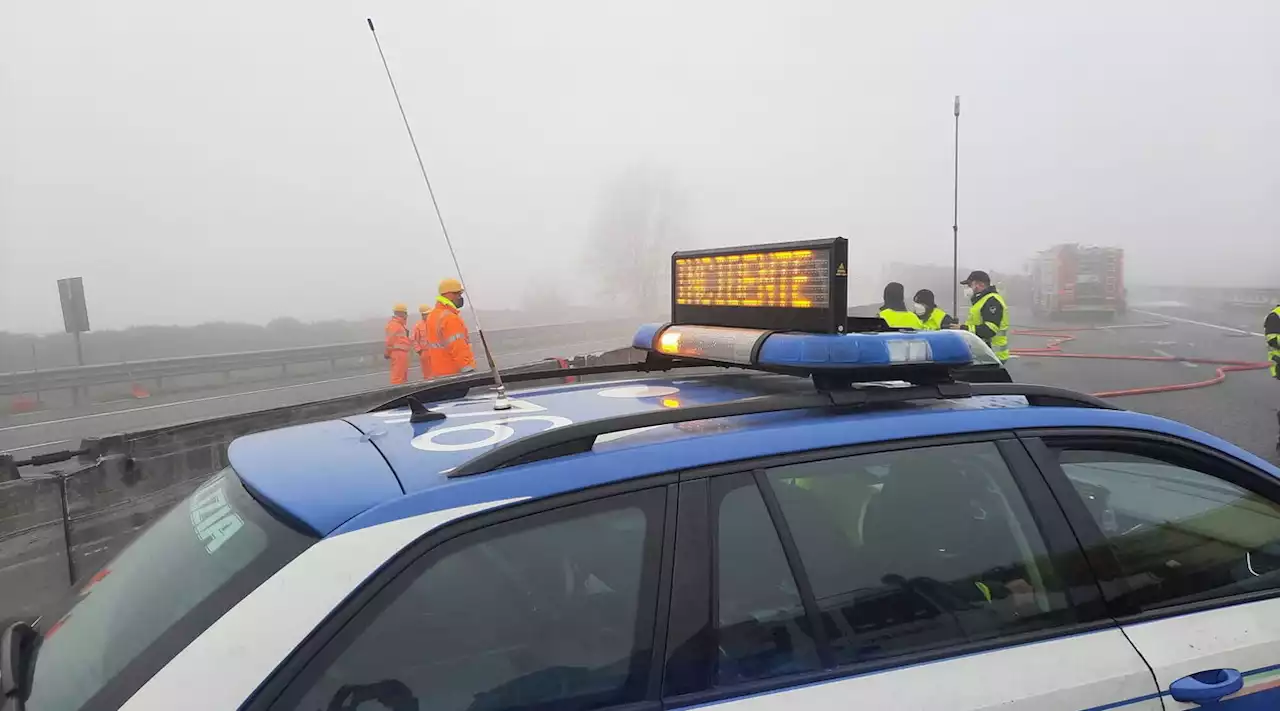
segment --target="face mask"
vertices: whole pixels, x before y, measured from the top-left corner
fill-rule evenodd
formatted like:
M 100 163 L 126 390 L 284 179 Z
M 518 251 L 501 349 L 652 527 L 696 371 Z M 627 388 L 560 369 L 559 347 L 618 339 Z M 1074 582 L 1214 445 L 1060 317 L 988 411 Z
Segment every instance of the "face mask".
M 975 293 L 974 289 L 970 286 L 964 286 L 964 297 L 971 300 Z
M 457 298 L 452 300 L 455 305 L 456 309 L 462 309 L 465 303 L 465 299 L 461 294 Z
M 923 316 L 927 314 L 927 309 L 925 305 L 919 303 L 915 303 L 913 307 L 914 312 L 918 315 Z

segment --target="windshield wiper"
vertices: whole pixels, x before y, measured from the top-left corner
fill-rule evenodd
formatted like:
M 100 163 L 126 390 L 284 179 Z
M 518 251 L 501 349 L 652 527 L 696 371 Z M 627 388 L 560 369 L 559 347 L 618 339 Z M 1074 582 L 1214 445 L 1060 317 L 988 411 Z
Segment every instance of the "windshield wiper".
M 20 621 L 10 624 L 0 635 L 0 711 L 22 711 L 27 690 L 28 671 L 27 667 L 36 645 L 37 633 L 31 625 L 25 622 Z

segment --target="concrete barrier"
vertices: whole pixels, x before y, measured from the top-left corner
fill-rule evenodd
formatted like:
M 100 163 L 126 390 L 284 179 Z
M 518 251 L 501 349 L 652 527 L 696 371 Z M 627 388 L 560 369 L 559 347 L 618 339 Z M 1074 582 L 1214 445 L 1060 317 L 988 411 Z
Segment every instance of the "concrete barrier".
M 211 475 L 227 465 L 226 448 L 235 438 L 255 432 L 360 413 L 423 387 L 421 382 L 304 404 L 82 441 L 80 458 L 71 471 L 0 483 L 0 619 L 34 615 L 45 602 L 59 598 L 72 583 L 96 572 L 141 531 Z M 640 362 L 646 354 L 628 347 L 564 360 L 549 360 L 503 371 L 518 372 L 548 371 L 548 379 L 556 379 L 555 371 L 571 366 L 588 366 Z

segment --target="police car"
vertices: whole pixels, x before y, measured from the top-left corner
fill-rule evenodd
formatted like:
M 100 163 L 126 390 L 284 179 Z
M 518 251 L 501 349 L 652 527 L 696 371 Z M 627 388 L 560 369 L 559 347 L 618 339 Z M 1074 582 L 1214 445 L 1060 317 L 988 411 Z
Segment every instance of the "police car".
M 1089 396 L 1041 386 L 965 381 L 955 376 L 990 354 L 963 332 L 848 332 L 848 323 L 811 321 L 807 332 L 778 330 L 775 317 L 800 322 L 823 310 L 841 312 L 843 244 L 838 243 L 676 255 L 672 323 L 641 327 L 634 346 L 648 353 L 645 363 L 582 369 L 571 384 L 516 376 L 507 400 L 481 375 L 433 384 L 369 413 L 247 436 L 231 444 L 230 467 L 211 478 L 35 626 L 13 625 L 0 641 L 0 685 L 7 708 L 47 711 L 86 709 L 442 710 L 739 708 L 1088 709 L 1275 708 L 1280 695 L 1280 471 L 1229 443 L 1175 422 L 1119 410 Z M 754 298 L 752 273 L 788 296 Z

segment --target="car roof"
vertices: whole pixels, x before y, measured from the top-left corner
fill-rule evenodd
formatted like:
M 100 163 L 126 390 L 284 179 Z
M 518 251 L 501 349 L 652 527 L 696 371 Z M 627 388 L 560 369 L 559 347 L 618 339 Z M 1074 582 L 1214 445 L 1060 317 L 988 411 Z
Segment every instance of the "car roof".
M 495 412 L 492 392 L 481 392 L 431 405 L 444 419 L 413 424 L 407 407 L 253 434 L 234 441 L 228 459 L 248 488 L 271 507 L 323 536 L 464 504 L 549 495 L 659 473 L 744 459 L 817 449 L 950 434 L 976 433 L 1034 427 L 1093 426 L 1153 431 L 1201 442 L 1267 469 L 1264 462 L 1221 440 L 1176 422 L 1125 411 L 1067 407 L 1030 407 L 1024 398 L 1003 396 L 918 400 L 850 410 L 818 409 L 735 416 L 620 431 L 598 437 L 591 451 L 506 468 L 487 474 L 450 479 L 449 472 L 498 446 L 559 426 L 664 409 L 723 403 L 776 394 L 813 391 L 807 378 L 751 372 L 679 373 L 625 380 L 523 388 L 511 391 L 512 409 Z

